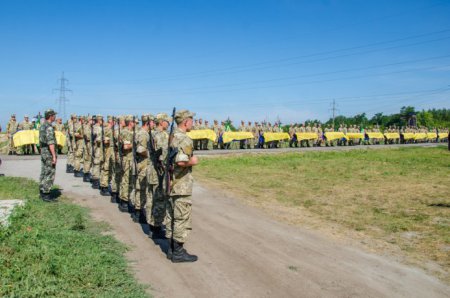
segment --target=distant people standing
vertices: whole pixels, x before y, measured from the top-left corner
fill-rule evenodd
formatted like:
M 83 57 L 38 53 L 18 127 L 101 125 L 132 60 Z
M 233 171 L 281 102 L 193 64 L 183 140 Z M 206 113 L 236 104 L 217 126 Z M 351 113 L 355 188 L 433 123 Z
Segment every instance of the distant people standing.
M 6 132 L 9 142 L 9 148 L 8 155 L 16 154 L 16 149 L 14 145 L 13 138 L 14 133 L 16 133 L 18 129 L 18 124 L 16 120 L 16 115 L 14 114 L 12 114 L 10 120 L 7 125 Z
M 40 196 L 43 201 L 49 202 L 55 199 L 51 197 L 50 193 L 55 177 L 57 159 L 56 146 L 56 141 L 55 132 L 52 123 L 55 121 L 56 113 L 51 109 L 46 110 L 44 115 L 46 120 L 44 124 L 41 125 L 39 132 L 39 143 L 41 150 L 41 164 L 40 187 Z

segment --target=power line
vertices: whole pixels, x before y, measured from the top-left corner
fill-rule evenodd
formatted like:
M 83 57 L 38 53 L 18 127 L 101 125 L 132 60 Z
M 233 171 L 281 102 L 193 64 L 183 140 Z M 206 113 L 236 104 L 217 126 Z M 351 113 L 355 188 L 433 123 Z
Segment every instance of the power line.
M 72 90 L 66 88 L 66 84 L 68 84 L 69 80 L 64 77 L 64 72 L 62 72 L 62 76 L 61 77 L 58 81 L 60 83 L 60 87 L 57 89 L 53 89 L 53 92 L 57 91 L 59 92 L 58 105 L 58 112 L 61 116 L 62 113 L 62 118 L 64 122 L 66 119 L 66 102 L 70 102 L 69 101 L 66 97 L 66 92 L 72 92 Z

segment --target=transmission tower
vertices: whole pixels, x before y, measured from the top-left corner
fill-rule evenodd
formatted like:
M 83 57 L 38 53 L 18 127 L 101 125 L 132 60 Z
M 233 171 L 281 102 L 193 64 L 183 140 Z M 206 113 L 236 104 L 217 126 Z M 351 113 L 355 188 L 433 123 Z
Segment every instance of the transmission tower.
M 72 90 L 66 88 L 66 84 L 67 86 L 69 81 L 64 76 L 64 72 L 62 72 L 62 77 L 58 80 L 60 87 L 56 89 L 53 89 L 53 92 L 59 92 L 59 98 L 57 99 L 58 103 L 58 113 L 62 116 L 64 122 L 66 119 L 66 102 L 70 102 L 69 101 L 66 97 L 66 92 L 72 92 Z
M 335 121 L 336 113 L 337 111 L 338 113 L 339 109 L 337 109 L 337 105 L 335 99 L 333 99 L 333 101 L 331 105 L 333 107 L 330 110 L 332 111 L 333 127 L 334 129 L 335 125 Z

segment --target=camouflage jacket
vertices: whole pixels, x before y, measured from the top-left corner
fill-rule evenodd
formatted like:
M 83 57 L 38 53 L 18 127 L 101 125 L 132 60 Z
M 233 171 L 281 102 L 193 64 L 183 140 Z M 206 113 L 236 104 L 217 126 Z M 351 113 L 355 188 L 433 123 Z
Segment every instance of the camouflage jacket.
M 44 124 L 40 126 L 39 135 L 39 144 L 42 149 L 48 148 L 48 146 L 53 144 L 54 145 L 56 144 L 56 140 L 55 133 L 53 126 L 48 122 L 45 122 Z
M 193 141 L 187 136 L 188 135 L 177 127 L 174 131 L 171 147 L 178 150 L 174 163 L 173 181 L 172 182 L 170 195 L 175 196 L 179 195 L 186 196 L 192 195 L 193 184 L 192 167 L 182 167 L 177 165 L 178 162 L 188 162 L 190 158 L 193 154 Z

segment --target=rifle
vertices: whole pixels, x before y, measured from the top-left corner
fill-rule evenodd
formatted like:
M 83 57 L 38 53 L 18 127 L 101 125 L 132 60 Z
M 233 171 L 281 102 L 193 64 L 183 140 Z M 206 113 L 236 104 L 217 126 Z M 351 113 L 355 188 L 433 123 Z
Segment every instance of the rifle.
M 101 139 L 102 149 L 103 159 L 105 159 L 105 153 L 104 138 L 104 124 L 102 121 L 101 128 Z
M 123 154 L 121 140 L 120 122 L 119 118 L 118 120 L 118 138 L 117 142 L 118 146 L 118 150 L 120 165 L 120 166 L 123 170 Z
M 134 168 L 133 175 L 136 180 L 137 174 L 137 165 L 136 148 L 135 137 L 136 133 L 135 129 L 136 125 L 135 120 L 135 116 L 133 116 L 133 128 L 132 145 L 132 152 L 133 156 Z
M 165 165 L 166 187 L 166 195 L 169 196 L 171 191 L 171 180 L 173 172 L 173 165 L 174 159 L 178 152 L 177 148 L 173 148 L 172 149 L 171 144 L 173 137 L 173 132 L 175 117 L 176 108 L 174 106 L 172 114 L 172 122 L 170 126 L 168 141 L 168 152 L 165 161 Z M 173 215 L 172 218 L 173 220 Z
M 113 124 L 111 130 L 112 128 L 112 135 L 111 142 L 112 140 L 113 151 L 114 161 L 116 161 L 116 157 L 115 153 L 116 151 L 115 134 L 115 117 L 112 117 Z
M 158 188 L 161 192 L 163 189 L 164 170 L 164 166 L 163 164 L 160 160 L 160 156 L 162 155 L 162 148 L 156 150 L 154 140 L 152 134 L 151 127 L 149 130 L 149 138 L 147 146 L 149 154 L 149 157 L 158 176 Z
M 75 136 L 75 127 L 74 123 L 76 122 L 72 121 L 72 130 L 75 147 L 75 150 L 77 150 L 77 142 Z M 76 119 L 75 119 L 76 121 L 78 120 Z
M 90 125 L 91 131 L 90 143 L 91 145 L 91 159 L 92 165 L 94 162 L 95 151 L 94 144 L 95 138 L 93 128 L 95 119 L 95 115 L 92 116 L 92 121 Z
M 69 123 L 67 123 L 67 129 L 66 133 L 68 137 L 69 141 L 68 149 L 73 152 L 73 148 L 72 137 L 69 131 Z

